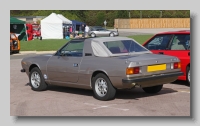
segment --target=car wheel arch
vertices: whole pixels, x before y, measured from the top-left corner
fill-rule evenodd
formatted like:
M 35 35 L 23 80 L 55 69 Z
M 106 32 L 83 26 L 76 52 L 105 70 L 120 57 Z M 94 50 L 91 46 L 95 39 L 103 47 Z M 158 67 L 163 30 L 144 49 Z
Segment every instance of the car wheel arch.
M 114 32 L 110 32 L 109 35 L 109 37 L 112 33 L 114 38 L 115 35 Z
M 189 67 L 190 69 L 190 63 L 184 68 L 186 71 L 186 73 Z
M 107 74 L 108 73 L 103 70 L 97 70 L 93 72 L 90 80 L 90 86 L 92 89 L 92 78 L 96 76 L 97 74 L 101 73 L 107 76 L 109 80 L 110 80 L 110 79 Z
M 190 62 L 186 67 L 186 80 L 190 86 L 190 82 L 188 78 L 188 73 L 190 70 Z
M 190 67 L 190 63 L 186 66 L 189 67 Z
M 34 68 L 36 67 L 40 69 L 40 67 L 39 66 L 35 64 L 31 64 L 29 68 L 29 72 Z

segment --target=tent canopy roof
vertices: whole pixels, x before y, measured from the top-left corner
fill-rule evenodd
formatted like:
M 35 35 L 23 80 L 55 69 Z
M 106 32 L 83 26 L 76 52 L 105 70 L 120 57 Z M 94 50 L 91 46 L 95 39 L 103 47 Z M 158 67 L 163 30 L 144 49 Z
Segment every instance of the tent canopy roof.
M 10 24 L 25 24 L 26 22 L 13 17 L 10 17 Z
M 51 14 L 42 20 L 41 21 L 42 23 L 46 22 L 44 23 L 62 23 L 66 24 L 69 23 L 57 16 L 57 14 L 53 13 L 52 13 Z
M 58 14 L 56 15 L 68 24 L 72 24 L 72 21 L 68 19 L 61 14 Z

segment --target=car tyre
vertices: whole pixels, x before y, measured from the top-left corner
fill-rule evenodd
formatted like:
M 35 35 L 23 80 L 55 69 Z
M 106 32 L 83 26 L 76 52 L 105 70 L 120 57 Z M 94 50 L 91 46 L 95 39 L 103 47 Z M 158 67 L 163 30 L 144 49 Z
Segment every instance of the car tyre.
M 187 67 L 187 75 L 186 73 L 187 77 L 187 81 L 190 86 L 190 67 Z
M 113 37 L 115 36 L 114 33 L 109 33 L 111 34 L 108 36 Z
M 92 88 L 94 93 L 94 97 L 99 100 L 105 101 L 109 100 L 113 100 L 115 98 L 116 90 L 113 86 L 109 79 L 105 74 L 101 73 L 98 74 L 94 77 L 92 79 Z
M 91 33 L 91 37 L 94 37 L 92 38 L 96 37 L 95 33 Z
M 164 85 L 156 85 L 158 86 L 146 87 L 142 89 L 147 93 L 153 94 L 154 93 L 158 93 L 160 90 L 161 92 L 161 90 L 163 86 Z
M 37 91 L 43 91 L 47 89 L 48 85 L 46 84 L 41 72 L 38 67 L 34 67 L 30 72 L 29 77 L 29 82 L 32 89 L 32 90 Z

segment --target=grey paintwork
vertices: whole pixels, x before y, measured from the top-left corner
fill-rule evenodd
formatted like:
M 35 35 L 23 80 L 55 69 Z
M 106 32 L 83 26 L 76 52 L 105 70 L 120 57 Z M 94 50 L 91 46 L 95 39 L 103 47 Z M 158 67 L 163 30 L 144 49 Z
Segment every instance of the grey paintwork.
M 107 75 L 114 87 L 118 89 L 132 88 L 136 85 L 133 83 L 123 83 L 121 79 L 131 79 L 145 77 L 159 74 L 172 73 L 180 72 L 180 69 L 170 69 L 170 64 L 174 62 L 181 62 L 177 57 L 161 55 L 154 54 L 150 53 L 125 55 L 123 56 L 118 56 L 98 57 L 94 55 L 91 45 L 91 42 L 100 40 L 101 38 L 88 38 L 90 39 L 85 39 L 84 43 L 83 54 L 91 54 L 91 56 L 75 57 L 61 56 L 57 56 L 54 54 L 46 55 L 42 55 L 33 57 L 23 58 L 21 64 L 23 69 L 25 69 L 27 75 L 29 75 L 30 69 L 33 65 L 39 67 L 43 75 L 47 75 L 46 83 L 54 85 L 67 86 L 71 87 L 91 89 L 91 79 L 93 75 L 97 72 L 102 72 Z M 145 87 L 157 85 L 171 82 L 177 79 L 177 76 L 173 76 L 171 77 L 167 77 L 162 79 L 146 80 L 138 83 L 140 86 Z M 161 64 L 166 62 L 167 66 L 167 70 L 154 72 L 146 72 L 147 65 L 157 64 Z M 134 67 L 136 66 L 140 66 L 143 73 L 132 75 L 126 75 L 126 67 Z M 119 38 L 115 37 L 114 39 L 126 39 L 125 37 Z M 108 41 L 113 39 L 109 37 Z M 103 41 L 98 41 L 101 42 Z

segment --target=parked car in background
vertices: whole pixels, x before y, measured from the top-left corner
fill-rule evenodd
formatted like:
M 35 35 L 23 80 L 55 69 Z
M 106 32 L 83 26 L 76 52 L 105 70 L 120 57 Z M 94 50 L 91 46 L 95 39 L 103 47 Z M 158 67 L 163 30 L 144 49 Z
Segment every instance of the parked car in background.
M 10 54 L 15 53 L 19 53 L 20 49 L 20 40 L 19 40 L 17 35 L 14 33 L 10 33 Z
M 162 88 L 164 84 L 172 82 L 177 79 L 179 75 L 183 74 L 180 70 L 180 61 L 177 57 L 154 54 L 134 40 L 130 38 L 124 37 L 100 37 L 96 38 L 90 38 L 72 39 L 54 54 L 36 56 L 32 57 L 23 58 L 21 62 L 22 67 L 21 72 L 26 72 L 29 78 L 30 83 L 32 90 L 39 91 L 46 90 L 49 84 L 79 88 L 89 89 L 93 90 L 95 98 L 102 100 L 110 100 L 115 98 L 116 90 L 119 89 L 129 89 L 137 87 L 141 87 L 145 92 L 150 93 L 155 93 L 159 92 Z
M 118 31 L 112 31 L 104 28 L 100 26 L 91 26 L 89 32 L 89 36 L 94 37 L 108 37 L 108 36 L 112 37 L 119 36 L 119 35 Z
M 159 33 L 155 35 L 144 43 L 144 44 L 142 45 L 151 51 L 156 54 L 167 55 L 174 56 L 178 57 L 181 61 L 181 71 L 184 72 L 184 75 L 178 77 L 178 80 L 183 80 L 188 81 L 189 85 L 190 83 L 190 30 L 180 30 L 182 31 L 177 31 L 169 32 Z

